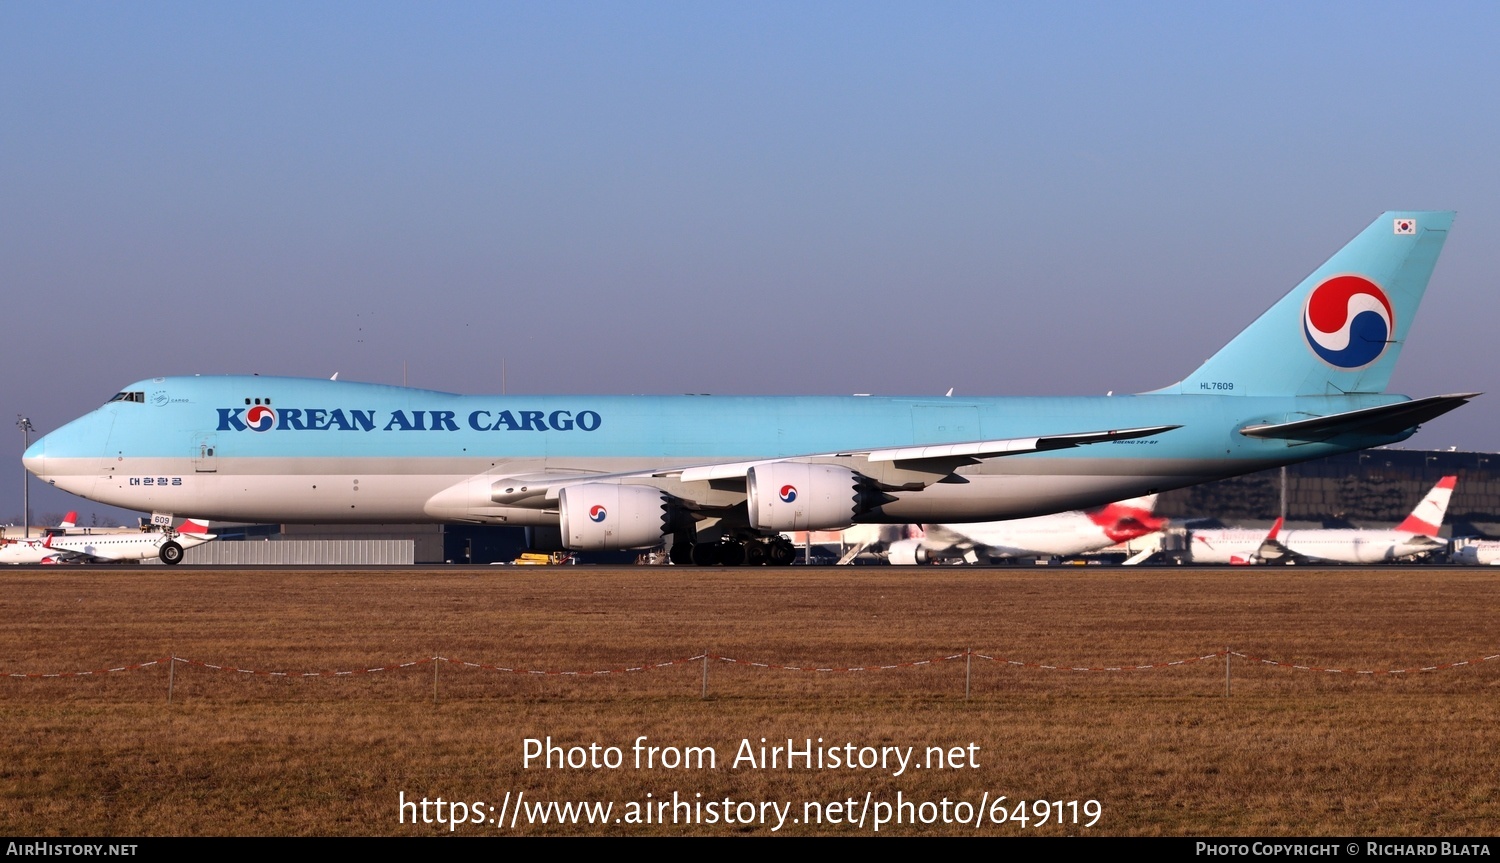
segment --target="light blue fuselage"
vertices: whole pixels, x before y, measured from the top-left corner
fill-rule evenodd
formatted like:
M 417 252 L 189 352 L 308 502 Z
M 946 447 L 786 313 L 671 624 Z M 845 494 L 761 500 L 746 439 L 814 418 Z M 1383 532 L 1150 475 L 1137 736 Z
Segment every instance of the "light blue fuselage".
M 27 468 L 58 487 L 111 505 L 220 520 L 387 522 L 464 521 L 536 525 L 556 523 L 556 511 L 539 502 L 510 506 L 493 503 L 489 490 L 497 478 L 669 471 L 709 464 L 817 456 L 816 462 L 855 463 L 842 455 L 875 449 L 1162 425 L 1181 427 L 1148 437 L 989 459 L 957 468 L 953 478 L 893 498 L 856 519 L 868 522 L 958 522 L 1013 518 L 1088 506 L 1403 439 L 1410 435 L 1348 437 L 1296 445 L 1240 435 L 1237 429 L 1405 401 L 1398 395 L 1248 397 L 1177 393 L 1099 397 L 944 398 L 940 397 L 557 396 L 471 396 L 361 383 L 251 376 L 157 378 L 126 388 L 140 400 L 115 400 L 38 440 L 25 455 Z M 680 484 L 667 475 L 650 483 L 705 506 L 732 506 L 744 497 L 744 481 Z

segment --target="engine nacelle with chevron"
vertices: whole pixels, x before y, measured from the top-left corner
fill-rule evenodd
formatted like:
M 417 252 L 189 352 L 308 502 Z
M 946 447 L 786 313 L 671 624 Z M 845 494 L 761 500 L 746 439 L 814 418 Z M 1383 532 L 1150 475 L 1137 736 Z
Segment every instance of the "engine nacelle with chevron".
M 807 530 L 836 530 L 852 526 L 855 517 L 866 508 L 862 504 L 866 480 L 850 469 L 834 465 L 787 462 L 755 465 L 747 471 L 748 510 L 751 528 L 762 531 Z
M 559 493 L 559 519 L 563 545 L 571 550 L 602 551 L 649 547 L 659 544 L 670 528 L 674 499 L 659 489 L 647 486 L 600 483 L 587 483 L 563 488 Z

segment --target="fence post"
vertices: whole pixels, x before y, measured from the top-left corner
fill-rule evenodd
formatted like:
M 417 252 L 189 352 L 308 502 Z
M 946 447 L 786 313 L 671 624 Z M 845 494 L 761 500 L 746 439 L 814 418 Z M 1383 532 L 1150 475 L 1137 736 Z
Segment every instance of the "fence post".
M 167 703 L 170 705 L 173 700 L 173 693 L 175 678 L 175 654 L 169 658 L 169 682 Z
M 1232 655 L 1229 647 L 1224 648 L 1225 662 L 1225 697 L 1231 697 L 1231 667 Z
M 708 688 L 709 662 L 709 649 L 704 647 L 703 654 L 702 679 L 700 699 L 706 701 Z
M 970 699 L 971 683 L 972 647 L 965 648 L 966 671 L 965 676 L 965 691 L 964 698 L 966 701 Z
M 435 706 L 439 703 L 439 675 L 440 657 L 435 655 L 432 660 L 433 664 L 433 702 Z

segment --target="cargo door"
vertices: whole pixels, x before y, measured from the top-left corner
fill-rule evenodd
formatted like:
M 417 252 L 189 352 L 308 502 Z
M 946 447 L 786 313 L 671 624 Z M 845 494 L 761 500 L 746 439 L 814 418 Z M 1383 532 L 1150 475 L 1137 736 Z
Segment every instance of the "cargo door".
M 192 455 L 195 473 L 215 473 L 217 469 L 217 454 L 216 433 L 199 433 L 194 437 Z

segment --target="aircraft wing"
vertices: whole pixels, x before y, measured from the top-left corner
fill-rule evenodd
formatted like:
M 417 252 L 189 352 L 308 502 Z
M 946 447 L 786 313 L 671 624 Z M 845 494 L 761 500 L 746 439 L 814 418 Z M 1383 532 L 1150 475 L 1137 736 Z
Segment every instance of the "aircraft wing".
M 930 445 L 846 450 L 733 462 L 674 464 L 621 472 L 595 472 L 579 470 L 484 474 L 468 478 L 432 499 L 444 506 L 468 506 L 467 501 L 484 500 L 486 504 L 541 509 L 556 507 L 563 488 L 585 484 L 669 486 L 667 490 L 695 507 L 694 494 L 684 494 L 682 486 L 701 483 L 721 491 L 745 485 L 752 468 L 771 464 L 837 462 L 854 473 L 864 475 L 877 488 L 916 491 L 947 478 L 958 468 L 994 458 L 1147 437 L 1177 429 L 1178 425 L 1154 426 Z M 725 503 L 703 504 L 706 509 L 725 508 Z
M 1278 539 L 1278 535 L 1283 525 L 1283 519 L 1278 517 L 1255 553 L 1252 559 L 1263 562 L 1283 561 L 1289 558 L 1296 559 L 1300 557 Z
M 982 543 L 976 542 L 973 538 L 950 527 L 939 524 L 923 525 L 925 536 L 924 544 L 931 550 L 947 556 L 960 556 L 964 553 L 984 547 Z
M 656 471 L 640 475 L 677 478 L 684 482 L 709 481 L 717 479 L 744 478 L 751 467 L 789 460 L 793 462 L 827 458 L 853 458 L 871 462 L 895 462 L 907 467 L 919 468 L 925 466 L 941 468 L 943 474 L 961 465 L 974 464 L 986 459 L 1019 454 L 1052 451 L 1097 443 L 1153 436 L 1176 429 L 1178 424 L 1022 438 L 988 440 L 947 444 L 845 451 L 751 461 L 694 466 Z
M 49 544 L 48 549 L 52 551 L 55 562 L 64 563 L 85 563 L 98 561 L 103 559 L 84 550 L 63 545 Z

